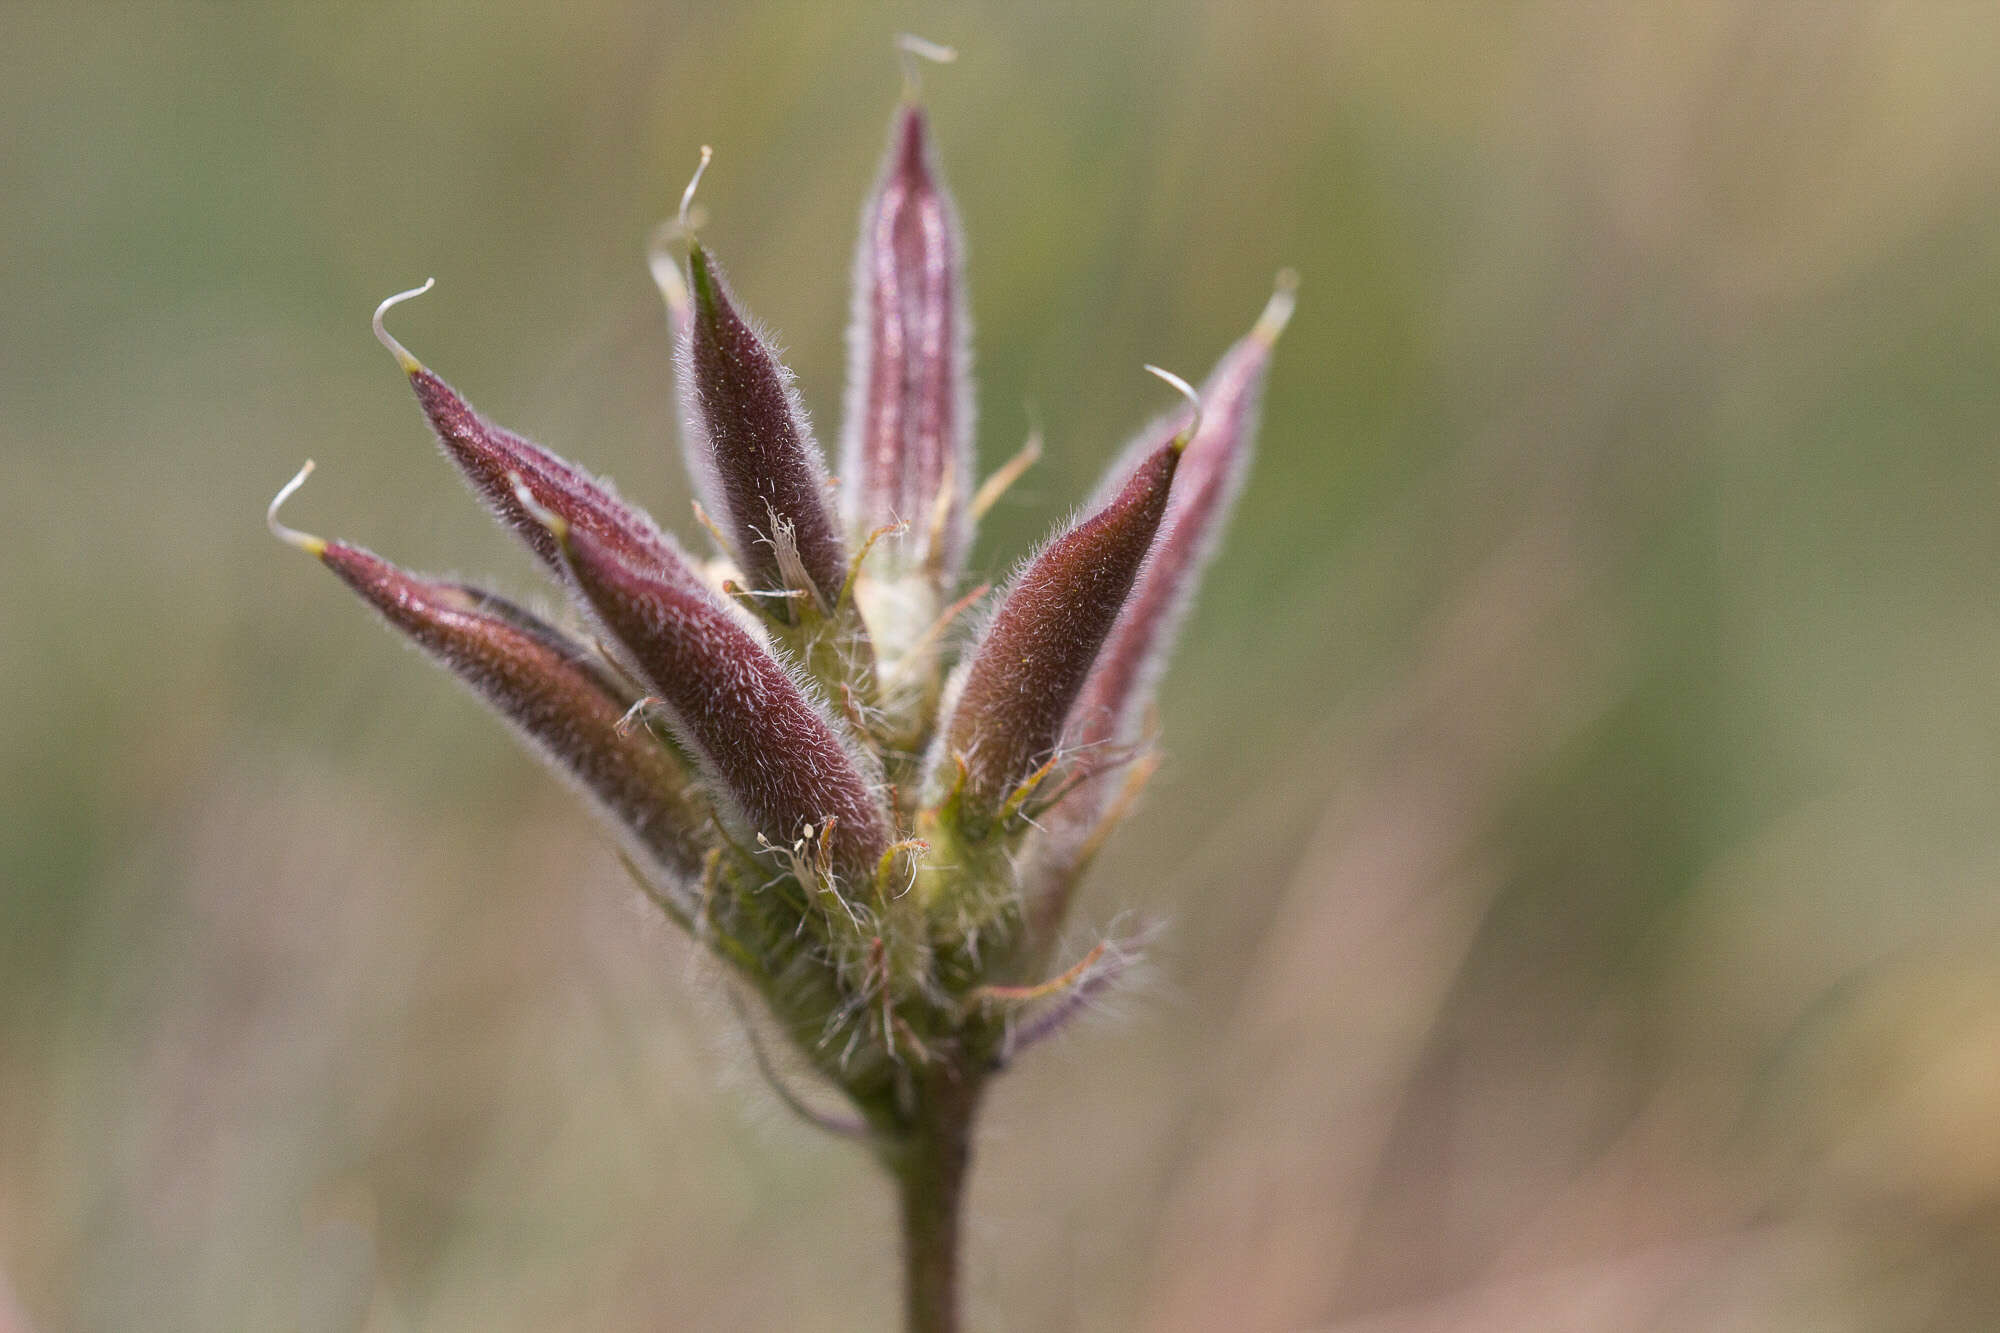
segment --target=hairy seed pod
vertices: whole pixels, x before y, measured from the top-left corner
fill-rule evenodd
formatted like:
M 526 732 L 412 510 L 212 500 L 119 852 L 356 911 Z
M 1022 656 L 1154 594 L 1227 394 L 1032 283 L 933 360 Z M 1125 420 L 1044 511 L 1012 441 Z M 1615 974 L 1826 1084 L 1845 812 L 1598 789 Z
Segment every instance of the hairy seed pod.
M 1063 724 L 1140 571 L 1164 513 L 1185 439 L 1178 437 L 1145 458 L 1110 501 L 1052 541 L 1017 574 L 973 654 L 946 733 L 947 753 L 966 765 L 961 808 L 975 830 L 997 812 L 1012 790 L 1054 754 Z
M 806 685 L 745 628 L 719 597 L 681 572 L 659 570 L 628 563 L 611 544 L 586 529 L 564 529 L 558 518 L 553 525 L 576 582 L 603 623 L 624 645 L 664 704 L 674 732 L 701 765 L 711 793 L 725 803 L 725 815 L 746 841 L 760 834 L 774 844 L 789 845 L 808 825 L 825 833 L 833 867 L 848 885 L 866 883 L 892 839 L 890 820 L 864 764 Z
M 1292 309 L 1294 279 L 1286 273 L 1255 327 L 1224 354 L 1201 387 L 1202 419 L 1181 467 L 1149 561 L 1104 646 L 1069 719 L 1065 743 L 1080 747 L 1137 742 L 1147 707 L 1209 559 L 1213 554 L 1250 468 L 1265 376 L 1273 349 Z M 1186 425 L 1185 410 L 1162 419 L 1140 434 L 1108 472 L 1099 494 L 1108 499 L 1163 442 Z
M 681 346 L 679 373 L 691 467 L 703 496 L 753 591 L 786 588 L 778 543 L 793 543 L 811 589 L 829 608 L 835 604 L 846 577 L 846 554 L 828 502 L 828 478 L 789 371 L 738 310 L 719 268 L 698 241 L 690 244 L 689 271 L 694 310 Z
M 581 791 L 622 836 L 627 849 L 664 889 L 684 896 L 699 874 L 706 809 L 670 749 L 642 729 L 620 726 L 632 699 L 582 645 L 508 601 L 460 584 L 417 577 L 367 551 L 342 542 L 326 542 L 317 550 L 320 560 L 396 628 L 502 714 L 551 768 Z
M 963 247 L 955 207 L 931 158 L 924 110 L 908 100 L 898 109 L 878 181 L 865 206 L 854 264 L 853 308 L 848 337 L 848 386 L 841 465 L 849 530 L 855 534 L 906 521 L 911 532 L 884 554 L 907 567 L 928 566 L 940 587 L 950 587 L 961 569 L 970 534 L 969 503 L 974 473 L 968 316 L 962 271 Z
M 1092 852 L 1135 799 L 1152 764 L 1143 752 L 1147 716 L 1161 675 L 1251 465 L 1264 380 L 1275 344 L 1293 308 L 1295 277 L 1287 271 L 1253 329 L 1220 358 L 1201 388 L 1203 415 L 1178 476 L 1150 558 L 1099 655 L 1064 729 L 1063 747 L 1082 756 L 1086 778 L 1039 820 L 1041 827 L 1022 860 L 1021 875 L 1035 928 L 1045 938 L 1054 939 Z M 1162 442 L 1187 425 L 1187 410 L 1164 415 L 1140 431 L 1106 473 L 1097 495 L 1111 496 Z

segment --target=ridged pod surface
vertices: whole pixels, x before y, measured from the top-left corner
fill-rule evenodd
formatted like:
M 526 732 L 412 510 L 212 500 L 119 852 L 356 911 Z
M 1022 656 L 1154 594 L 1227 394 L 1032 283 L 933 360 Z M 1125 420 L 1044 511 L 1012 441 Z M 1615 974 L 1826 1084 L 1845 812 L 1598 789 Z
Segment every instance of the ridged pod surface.
M 957 580 L 969 540 L 973 468 L 969 325 L 962 269 L 963 249 L 956 209 L 932 158 L 924 109 L 910 100 L 897 113 L 876 187 L 864 208 L 854 267 L 854 304 L 849 331 L 848 398 L 841 456 L 849 530 L 859 536 L 885 525 L 908 523 L 908 533 L 890 545 L 884 556 L 912 568 L 927 568 L 941 586 Z

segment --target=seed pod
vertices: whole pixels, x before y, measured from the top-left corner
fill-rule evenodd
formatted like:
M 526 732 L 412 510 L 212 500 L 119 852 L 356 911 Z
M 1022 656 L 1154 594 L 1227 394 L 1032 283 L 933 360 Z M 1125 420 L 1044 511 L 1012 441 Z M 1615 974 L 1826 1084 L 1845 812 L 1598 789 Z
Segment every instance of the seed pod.
M 1048 544 L 1016 577 L 969 662 L 946 735 L 947 753 L 965 764 L 960 811 L 973 832 L 979 833 L 1015 788 L 1053 756 L 1064 723 L 1142 567 L 1161 520 L 1186 439 L 1184 434 L 1151 451 L 1108 502 Z
M 304 470 L 271 507 L 273 532 L 316 557 L 403 634 L 491 705 L 554 771 L 585 796 L 621 837 L 626 849 L 662 892 L 684 897 L 699 876 L 705 805 L 671 751 L 641 728 L 627 731 L 620 724 L 633 700 L 584 646 L 508 601 L 458 583 L 420 578 L 350 543 L 315 539 L 276 524 L 275 509 L 306 475 Z
M 786 588 L 778 543 L 791 542 L 814 592 L 829 609 L 836 604 L 846 573 L 846 555 L 828 503 L 826 472 L 789 372 L 771 347 L 739 313 L 720 270 L 699 242 L 690 242 L 689 266 L 693 316 L 681 345 L 679 372 L 691 469 L 738 565 L 755 591 Z
M 1226 352 L 1201 388 L 1202 421 L 1181 467 L 1151 556 L 1104 646 L 1069 719 L 1065 743 L 1079 747 L 1138 741 L 1144 714 L 1192 601 L 1203 571 L 1217 546 L 1250 467 L 1265 377 L 1273 348 L 1292 310 L 1295 278 L 1286 272 L 1254 329 Z M 1108 473 L 1099 495 L 1110 495 L 1159 447 L 1159 443 L 1186 425 L 1186 411 L 1177 412 L 1143 431 Z
M 912 532 L 885 554 L 909 567 L 929 566 L 941 588 L 955 583 L 969 540 L 973 463 L 969 328 L 962 271 L 963 247 L 955 207 L 932 160 L 923 108 L 908 100 L 898 109 L 877 183 L 864 207 L 855 261 L 841 470 L 849 531 L 858 534 L 907 520 Z
M 385 330 L 382 317 L 395 305 L 430 288 L 429 284 L 389 298 L 376 310 L 375 332 L 404 370 L 443 451 L 502 522 L 524 539 L 544 563 L 559 572 L 562 566 L 556 545 L 547 528 L 533 519 L 519 501 L 512 477 L 521 477 L 537 503 L 561 516 L 571 525 L 592 531 L 616 546 L 629 559 L 652 562 L 673 559 L 672 551 L 649 517 L 619 498 L 609 485 L 548 450 L 483 418 L 457 391 L 422 364 Z
M 831 865 L 846 885 L 866 884 L 892 839 L 890 820 L 863 763 L 809 689 L 749 632 L 714 593 L 683 573 L 632 564 L 596 532 L 564 526 L 558 516 L 547 515 L 577 584 L 600 619 L 632 655 L 647 683 L 660 695 L 676 736 L 700 762 L 710 791 L 741 838 L 789 845 L 809 826 L 822 831 Z

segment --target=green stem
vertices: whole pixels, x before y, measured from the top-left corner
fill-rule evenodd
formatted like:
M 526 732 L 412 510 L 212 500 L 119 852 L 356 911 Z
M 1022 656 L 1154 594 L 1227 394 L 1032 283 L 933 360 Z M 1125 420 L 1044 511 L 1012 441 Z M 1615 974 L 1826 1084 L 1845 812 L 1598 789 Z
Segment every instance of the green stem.
M 959 1333 L 958 1265 L 963 1195 L 970 1162 L 971 1134 L 981 1088 L 979 1076 L 947 1064 L 918 1084 L 918 1107 L 894 1164 L 902 1214 L 905 1269 L 906 1333 Z

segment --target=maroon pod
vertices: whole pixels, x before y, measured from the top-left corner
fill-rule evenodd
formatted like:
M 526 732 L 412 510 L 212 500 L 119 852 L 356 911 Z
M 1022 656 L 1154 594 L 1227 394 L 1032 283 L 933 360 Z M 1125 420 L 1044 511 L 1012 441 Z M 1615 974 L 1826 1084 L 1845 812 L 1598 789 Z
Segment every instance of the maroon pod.
M 923 108 L 910 101 L 899 107 L 878 181 L 864 208 L 856 257 L 841 468 L 849 529 L 856 534 L 905 520 L 912 528 L 897 549 L 910 551 L 909 565 L 930 564 L 944 585 L 955 581 L 969 538 L 969 498 L 974 483 L 968 322 L 962 273 L 963 248 L 955 208 L 931 159 Z
M 1206 566 L 1218 544 L 1252 461 L 1257 420 L 1272 350 L 1292 307 L 1291 282 L 1286 278 L 1254 328 L 1223 355 L 1202 387 L 1203 416 L 1179 472 L 1153 551 L 1096 662 L 1069 720 L 1065 743 L 1076 746 L 1138 741 L 1143 716 Z M 1099 494 L 1112 494 L 1168 438 L 1186 424 L 1186 411 L 1167 416 L 1143 432 L 1109 471 Z
M 444 452 L 497 517 L 524 539 L 544 562 L 560 573 L 562 566 L 554 539 L 520 502 L 515 478 L 521 480 L 539 505 L 561 515 L 571 525 L 596 532 L 637 560 L 668 559 L 672 553 L 647 515 L 619 499 L 609 486 L 554 453 L 485 419 L 454 389 L 426 367 L 384 328 L 384 315 L 395 306 L 432 288 L 429 280 L 423 286 L 390 297 L 379 305 L 372 320 L 375 334 L 404 372 Z
M 340 542 L 327 542 L 316 549 L 320 560 L 399 630 L 500 712 L 556 772 L 580 789 L 623 834 L 630 850 L 672 890 L 685 890 L 699 875 L 703 806 L 670 750 L 642 729 L 620 730 L 630 699 L 579 644 L 511 603 L 456 583 L 421 579 L 362 549 Z
M 711 795 L 721 801 L 739 836 L 789 844 L 809 825 L 819 831 L 833 820 L 826 844 L 834 867 L 848 884 L 866 883 L 892 839 L 889 817 L 859 761 L 820 705 L 715 595 L 680 566 L 659 570 L 625 561 L 615 547 L 587 529 L 565 529 L 555 524 L 573 577 L 599 618 L 633 656 L 648 683 L 663 700 L 675 733 L 703 767 Z
M 698 242 L 690 244 L 689 266 L 693 311 L 682 346 L 679 379 L 683 400 L 691 468 L 740 569 L 754 590 L 771 591 L 787 587 L 777 543 L 790 540 L 814 591 L 829 608 L 835 604 L 846 576 L 846 555 L 828 503 L 826 473 L 787 367 L 737 310 L 720 269 Z
M 1017 576 L 971 658 L 947 732 L 947 750 L 966 765 L 961 808 L 975 833 L 999 809 L 1013 789 L 1053 756 L 1064 723 L 1142 567 L 1164 513 L 1184 440 L 1178 437 L 1147 455 L 1110 501 L 1050 543 Z

